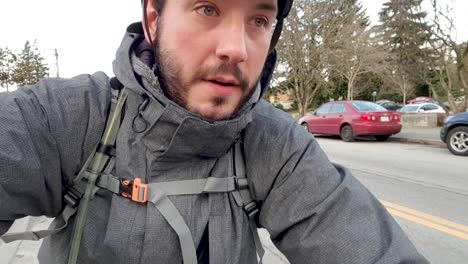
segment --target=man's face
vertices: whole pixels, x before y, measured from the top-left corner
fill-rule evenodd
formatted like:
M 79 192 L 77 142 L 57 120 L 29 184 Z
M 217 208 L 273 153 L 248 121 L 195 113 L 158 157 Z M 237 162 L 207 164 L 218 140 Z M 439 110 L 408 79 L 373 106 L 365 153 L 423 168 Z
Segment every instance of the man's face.
M 268 53 L 271 38 L 272 26 L 276 15 L 277 5 L 276 0 L 213 0 L 209 1 L 189 0 L 167 0 L 163 10 L 158 19 L 155 44 L 161 77 L 166 84 L 168 96 L 177 103 L 189 110 L 211 120 L 221 120 L 231 118 L 252 94 L 256 86 Z

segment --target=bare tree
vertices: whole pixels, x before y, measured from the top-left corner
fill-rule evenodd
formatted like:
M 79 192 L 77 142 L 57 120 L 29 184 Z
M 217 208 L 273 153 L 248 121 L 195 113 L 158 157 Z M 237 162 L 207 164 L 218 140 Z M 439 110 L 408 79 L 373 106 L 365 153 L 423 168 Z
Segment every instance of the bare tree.
M 390 70 L 385 76 L 386 78 L 390 80 L 392 84 L 394 84 L 399 92 L 402 96 L 402 103 L 405 104 L 409 95 L 413 94 L 415 90 L 415 86 L 414 85 L 410 80 L 409 76 L 407 74 L 404 70 L 397 66 L 395 68 L 391 69 Z
M 340 12 L 339 16 L 334 16 L 330 19 L 335 20 L 335 24 L 341 24 L 341 26 L 337 26 L 333 38 L 329 38 L 327 45 L 331 52 L 328 53 L 328 61 L 330 69 L 340 75 L 347 82 L 347 91 L 346 96 L 347 100 L 353 100 L 354 96 L 361 91 L 356 90 L 355 84 L 359 76 L 364 74 L 370 72 L 377 62 L 376 51 L 371 42 L 371 30 L 368 28 L 369 24 L 369 20 L 358 1 L 351 1 L 347 0 L 343 1 L 335 1 L 337 8 Z
M 374 31 L 367 29 L 363 30 L 357 30 L 350 34 L 351 36 L 344 46 L 333 50 L 330 55 L 331 64 L 330 67 L 341 75 L 347 82 L 347 100 L 353 100 L 355 95 L 360 93 L 362 87 L 356 87 L 355 85 L 359 77 L 371 72 L 376 73 L 385 73 L 386 71 L 381 69 L 385 64 L 384 62 L 388 55 L 384 50 L 379 48 L 371 37 Z M 355 27 L 351 25 L 350 27 Z
M 468 45 L 462 46 L 464 45 L 457 44 L 456 40 L 453 36 L 456 29 L 451 13 L 452 9 L 450 6 L 441 7 L 437 0 L 431 0 L 434 13 L 433 24 L 433 33 L 437 41 L 443 43 L 437 47 L 440 53 L 449 50 L 449 52 L 454 53 L 456 67 L 457 77 L 461 87 L 464 91 L 464 110 L 468 109 L 468 67 L 466 66 L 466 62 L 468 55 Z
M 402 104 L 406 103 L 408 97 L 415 92 L 414 80 L 409 77 L 405 67 L 398 63 L 398 55 L 391 52 L 382 40 L 382 35 L 377 34 L 372 40 L 372 53 L 374 57 L 374 63 L 369 65 L 372 69 L 372 72 L 377 74 L 382 78 L 384 89 L 379 93 L 384 94 L 399 94 L 402 99 Z M 377 31 L 380 30 L 377 26 L 373 30 Z
M 298 106 L 300 116 L 304 115 L 317 94 L 325 84 L 327 72 L 324 66 L 324 60 L 323 56 L 324 50 L 323 32 L 326 28 L 321 23 L 321 18 L 326 13 L 327 5 L 321 1 L 303 0 L 297 0 L 284 26 L 282 37 L 279 44 L 278 51 L 280 54 L 280 62 L 278 68 L 278 73 L 275 78 L 282 78 L 288 81 L 282 82 L 287 85 L 279 88 L 280 90 L 288 92 L 294 99 Z
M 436 88 L 440 87 L 447 97 L 450 108 L 453 112 L 458 112 L 458 111 L 453 94 L 454 89 L 454 80 L 453 71 L 450 66 L 454 66 L 454 58 L 452 54 L 451 49 L 441 41 L 434 41 L 430 43 L 432 48 L 431 55 L 429 59 L 432 73 L 434 76 L 433 81 L 428 81 L 428 84 L 434 95 L 436 95 L 438 102 L 440 99 Z

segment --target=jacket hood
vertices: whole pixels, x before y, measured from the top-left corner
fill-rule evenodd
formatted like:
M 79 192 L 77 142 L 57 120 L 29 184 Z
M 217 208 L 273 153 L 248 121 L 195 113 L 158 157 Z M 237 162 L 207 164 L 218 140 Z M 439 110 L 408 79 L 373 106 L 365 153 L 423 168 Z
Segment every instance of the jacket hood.
M 140 134 L 145 134 L 147 138 L 154 138 L 151 140 L 141 139 L 147 142 L 147 147 L 154 153 L 160 153 L 161 157 L 172 159 L 189 158 L 193 156 L 212 157 L 219 157 L 226 152 L 235 140 L 239 137 L 240 133 L 252 120 L 252 115 L 256 105 L 267 88 L 275 65 L 276 55 L 273 51 L 269 56 L 260 80 L 255 91 L 233 119 L 218 121 L 207 120 L 201 116 L 185 109 L 166 97 L 161 88 L 153 67 L 148 66 L 144 62 L 147 58 L 138 57 L 136 50 L 144 39 L 141 23 L 134 23 L 129 26 L 116 55 L 113 65 L 115 75 L 125 87 L 139 96 L 134 99 L 130 96 L 127 104 L 127 108 L 139 108 L 145 96 L 150 99 L 149 105 L 144 112 L 128 110 L 128 114 L 132 113 L 145 120 L 139 123 L 145 123 L 148 130 Z M 158 129 L 154 129 L 156 122 Z M 158 140 L 154 140 L 156 133 Z M 212 141 L 215 137 L 216 142 Z

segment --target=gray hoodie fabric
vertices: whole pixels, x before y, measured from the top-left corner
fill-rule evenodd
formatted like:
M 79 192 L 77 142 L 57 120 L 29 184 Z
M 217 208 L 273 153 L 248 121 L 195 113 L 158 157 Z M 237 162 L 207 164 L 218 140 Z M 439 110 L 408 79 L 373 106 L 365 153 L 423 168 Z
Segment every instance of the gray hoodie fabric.
M 141 24 L 134 24 L 129 27 L 114 62 L 114 73 L 123 85 L 130 91 L 122 124 L 117 137 L 116 165 L 112 174 L 125 179 L 141 178 L 148 183 L 229 176 L 232 160 L 225 154 L 244 130 L 244 152 L 251 193 L 261 206 L 258 224 L 268 230 L 274 243 L 291 263 L 427 263 L 378 200 L 345 169 L 330 162 L 313 137 L 298 125 L 293 118 L 260 99 L 263 88 L 261 84 L 235 119 L 211 122 L 189 112 L 168 99 L 163 93 L 152 70 L 135 55 L 134 49 L 142 40 Z M 24 216 L 58 216 L 64 205 L 62 198 L 65 186 L 73 180 L 98 142 L 103 130 L 111 97 L 109 79 L 103 72 L 67 79 L 44 79 L 36 85 L 24 87 L 14 92 L 0 94 L 0 234 L 5 233 L 14 220 Z M 79 263 L 99 264 L 140 263 L 183 263 L 177 235 L 153 204 L 138 204 L 105 190 L 99 190 L 90 205 L 78 259 Z M 257 263 L 255 248 L 247 217 L 229 193 L 171 196 L 171 200 L 177 208 L 190 229 L 197 247 L 206 229 L 210 263 Z M 72 230 L 71 226 L 64 231 L 45 239 L 39 254 L 40 263 L 67 263 Z M 146 98 L 150 101 L 146 107 L 140 107 Z

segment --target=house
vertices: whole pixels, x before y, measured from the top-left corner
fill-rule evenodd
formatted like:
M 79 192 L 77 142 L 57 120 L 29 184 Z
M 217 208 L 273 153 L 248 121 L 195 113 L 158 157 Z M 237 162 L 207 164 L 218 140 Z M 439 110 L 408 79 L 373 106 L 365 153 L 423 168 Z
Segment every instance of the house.
M 270 103 L 271 103 L 276 106 L 276 105 L 281 104 L 285 110 L 291 109 L 293 104 L 293 100 L 291 96 L 288 95 L 288 93 L 278 92 L 275 94 L 270 96 L 269 99 Z

